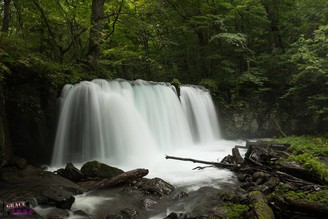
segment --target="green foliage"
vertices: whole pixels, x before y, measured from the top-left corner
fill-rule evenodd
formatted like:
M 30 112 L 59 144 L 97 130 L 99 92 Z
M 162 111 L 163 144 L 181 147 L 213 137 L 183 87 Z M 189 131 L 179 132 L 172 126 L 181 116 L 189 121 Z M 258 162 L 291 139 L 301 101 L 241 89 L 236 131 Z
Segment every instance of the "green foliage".
M 249 211 L 249 206 L 240 204 L 228 204 L 230 205 L 225 205 L 224 208 L 227 209 L 228 213 L 228 217 L 231 219 L 238 219 L 243 218 L 243 215 L 247 212 Z
M 293 200 L 304 200 L 312 202 L 316 202 L 327 205 L 328 203 L 328 188 L 324 187 L 316 191 L 298 191 L 297 189 L 289 187 L 285 185 L 279 185 L 276 189 L 276 190 L 270 197 L 276 196 L 282 198 Z
M 177 79 L 175 78 L 170 82 L 173 86 L 178 87 L 182 86 L 181 85 L 181 82 Z
M 291 144 L 290 151 L 293 155 L 288 158 L 290 160 L 295 161 L 301 165 L 308 170 L 321 177 L 324 181 L 328 182 L 328 170 L 327 166 L 318 159 L 318 156 L 328 156 L 328 138 L 324 137 L 303 136 L 299 137 L 295 136 L 283 138 L 281 139 L 277 139 L 278 142 L 283 143 L 287 143 Z
M 326 137 L 303 136 L 302 136 L 291 136 L 284 138 L 276 139 L 277 142 L 283 143 L 287 143 L 291 144 L 291 146 L 289 150 L 294 154 L 292 155 L 297 155 L 307 153 L 314 156 L 328 156 L 328 138 Z
M 310 38 L 305 38 L 305 36 L 301 35 L 298 41 L 294 43 L 291 49 L 291 62 L 297 66 L 298 72 L 293 75 L 290 82 L 291 86 L 284 97 L 293 101 L 296 105 L 300 104 L 302 107 L 297 107 L 298 113 L 313 115 L 313 119 L 318 120 L 322 120 L 325 124 L 328 120 L 328 98 L 326 94 L 328 93 L 328 78 L 327 71 L 328 63 L 327 59 L 328 55 L 328 24 L 320 27 L 313 32 L 314 36 Z
M 169 81 L 173 78 L 177 78 L 184 83 L 199 83 L 207 87 L 215 94 L 220 106 L 229 113 L 234 110 L 261 108 L 265 111 L 272 109 L 279 109 L 291 120 L 304 121 L 302 125 L 298 125 L 299 133 L 305 130 L 314 133 L 322 133 L 327 130 L 328 113 L 327 38 L 327 19 L 328 3 L 324 0 L 301 0 L 297 1 L 287 0 L 234 0 L 213 0 L 209 1 L 195 0 L 145 0 L 105 1 L 103 15 L 100 20 L 92 23 L 92 0 L 57 0 L 53 1 L 35 0 L 28 1 L 16 0 L 10 5 L 9 30 L 0 33 L 0 71 L 7 76 L 16 71 L 23 73 L 24 69 L 52 82 L 59 87 L 66 83 L 72 83 L 97 77 L 106 78 L 147 79 L 155 81 Z M 99 57 L 94 62 L 90 43 L 94 39 L 91 35 L 93 29 L 97 29 L 96 45 L 99 50 Z
M 328 169 L 326 165 L 321 162 L 315 157 L 312 155 L 305 153 L 307 154 L 296 155 L 292 155 L 287 159 L 295 161 L 300 164 L 305 168 L 315 174 L 319 176 L 326 182 L 328 182 Z
M 212 94 L 217 92 L 219 88 L 218 89 L 218 85 L 216 81 L 212 79 L 202 79 L 199 84 L 200 85 L 205 87 L 210 90 Z

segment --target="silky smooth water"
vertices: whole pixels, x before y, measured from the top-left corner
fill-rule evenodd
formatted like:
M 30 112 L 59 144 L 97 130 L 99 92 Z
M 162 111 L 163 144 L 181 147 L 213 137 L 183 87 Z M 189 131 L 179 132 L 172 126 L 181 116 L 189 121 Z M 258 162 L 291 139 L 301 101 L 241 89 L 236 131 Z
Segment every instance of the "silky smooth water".
M 100 79 L 96 79 L 91 82 L 84 81 L 74 85 L 66 85 L 63 90 L 61 100 L 61 110 L 52 159 L 52 166 L 58 166 L 63 165 L 67 162 L 80 163 L 90 160 L 98 160 L 102 162 L 109 162 L 116 165 L 133 163 L 138 164 L 145 157 L 151 158 L 174 149 L 185 148 L 212 142 L 220 138 L 220 132 L 215 108 L 211 97 L 208 91 L 199 87 L 189 86 L 181 86 L 180 100 L 171 84 L 148 82 L 140 80 L 131 82 L 123 80 L 108 81 Z
M 91 82 L 84 81 L 74 85 L 66 85 L 63 89 L 61 99 L 61 109 L 51 165 L 53 169 L 64 166 L 67 162 L 71 162 L 79 168 L 85 161 L 96 160 L 121 168 L 125 171 L 137 168 L 146 168 L 150 170 L 147 178 L 159 177 L 174 185 L 179 190 L 188 192 L 196 190 L 204 186 L 219 188 L 223 185 L 237 182 L 232 172 L 216 168 L 207 168 L 200 170 L 192 170 L 196 167 L 205 165 L 173 160 L 165 160 L 165 154 L 169 155 L 209 161 L 220 161 L 231 152 L 231 148 L 236 144 L 241 144 L 241 142 L 222 140 L 215 107 L 208 91 L 202 87 L 184 85 L 180 87 L 180 98 L 175 89 L 171 84 L 148 82 L 140 80 L 134 81 L 119 80 L 109 81 L 98 79 Z M 110 212 L 126 207 L 135 207 L 135 197 L 121 197 L 121 193 L 115 193 L 114 189 L 98 194 L 93 192 L 77 196 L 71 211 L 81 209 L 96 218 L 103 218 Z M 146 218 L 163 218 L 172 211 L 188 211 L 190 203 L 170 202 L 158 205 L 148 212 L 143 212 Z M 46 215 L 51 209 L 38 208 L 40 214 Z M 70 212 L 70 218 L 82 218 Z

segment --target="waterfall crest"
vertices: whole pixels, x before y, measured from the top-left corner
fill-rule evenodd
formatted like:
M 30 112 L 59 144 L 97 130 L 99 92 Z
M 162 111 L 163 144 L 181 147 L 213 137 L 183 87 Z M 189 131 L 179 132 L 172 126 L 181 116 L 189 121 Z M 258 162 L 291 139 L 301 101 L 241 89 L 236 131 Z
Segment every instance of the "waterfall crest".
M 174 87 L 169 84 L 149 82 L 139 80 L 131 82 L 119 79 L 119 80 L 108 81 L 101 79 L 97 79 L 90 82 L 83 81 L 75 85 L 67 85 L 63 88 L 61 100 L 61 109 L 52 159 L 52 166 L 58 166 L 70 162 L 80 163 L 88 160 L 95 159 L 103 162 L 110 161 L 118 162 L 122 161 L 127 162 L 160 152 L 164 152 L 172 149 L 214 140 L 220 138 L 220 132 L 215 108 L 209 92 L 198 87 L 188 86 L 181 86 L 180 102 L 176 94 Z

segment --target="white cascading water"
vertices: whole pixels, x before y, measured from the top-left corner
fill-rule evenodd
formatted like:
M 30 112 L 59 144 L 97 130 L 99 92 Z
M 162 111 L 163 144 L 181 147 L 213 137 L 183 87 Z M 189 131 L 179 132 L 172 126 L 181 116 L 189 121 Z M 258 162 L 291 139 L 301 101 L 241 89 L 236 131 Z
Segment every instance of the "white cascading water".
M 89 82 L 85 81 L 75 85 L 66 85 L 63 89 L 60 115 L 52 160 L 52 166 L 59 166 L 69 162 L 80 163 L 94 159 L 104 162 L 110 160 L 114 163 L 127 162 L 132 162 L 146 156 L 167 151 L 172 148 L 183 147 L 212 141 L 221 137 L 215 108 L 209 92 L 198 87 L 188 86 L 181 86 L 180 101 L 173 86 L 169 84 L 149 82 L 139 80 L 131 82 L 123 80 L 108 81 L 100 79 Z

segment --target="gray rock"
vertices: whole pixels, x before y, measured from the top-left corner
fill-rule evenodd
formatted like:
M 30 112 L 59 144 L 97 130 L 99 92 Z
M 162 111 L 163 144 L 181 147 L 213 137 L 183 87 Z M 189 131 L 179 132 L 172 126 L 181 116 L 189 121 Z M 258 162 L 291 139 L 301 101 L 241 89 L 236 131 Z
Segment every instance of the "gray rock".
M 136 184 L 137 188 L 138 188 L 145 192 L 149 194 L 153 194 L 161 196 L 170 194 L 174 191 L 175 187 L 167 182 L 159 178 L 147 179 L 143 178 L 145 179 L 142 179 Z
M 117 215 L 111 214 L 109 215 L 108 215 L 104 218 L 107 219 L 124 219 L 122 215 Z
M 74 182 L 78 182 L 82 180 L 83 176 L 82 172 L 78 169 L 71 163 L 67 163 L 65 169 L 60 169 L 56 171 L 58 175 L 62 175 L 61 176 L 70 180 Z
M 115 167 L 112 167 L 100 162 L 96 161 L 89 161 L 82 166 L 81 171 L 85 179 L 89 177 L 92 178 L 98 177 L 103 178 L 111 178 L 120 174 L 124 172 L 124 171 Z

